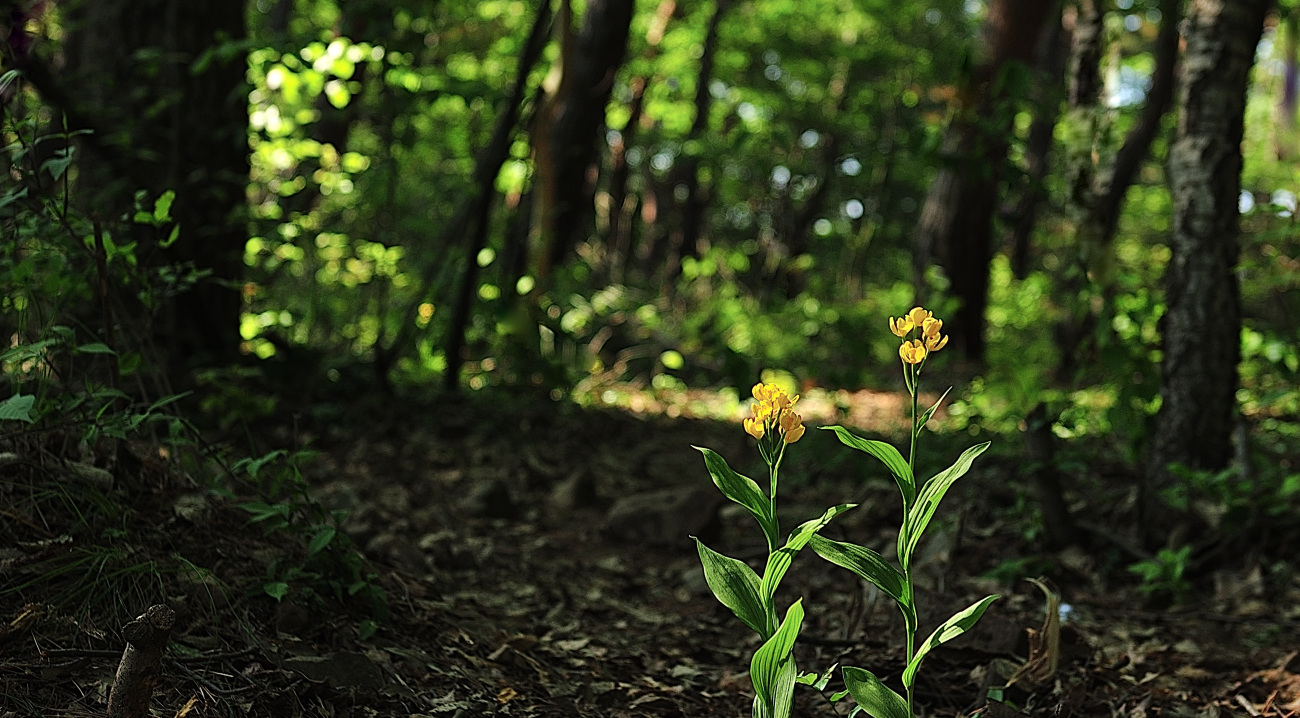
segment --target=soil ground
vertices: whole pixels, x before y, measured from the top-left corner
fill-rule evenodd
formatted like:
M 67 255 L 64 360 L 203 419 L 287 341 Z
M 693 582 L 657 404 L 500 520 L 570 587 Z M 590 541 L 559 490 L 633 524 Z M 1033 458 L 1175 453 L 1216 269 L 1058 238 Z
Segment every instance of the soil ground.
M 372 637 L 360 638 L 371 609 L 345 589 L 331 596 L 330 576 L 297 576 L 278 603 L 262 590 L 270 573 L 303 563 L 311 535 L 251 523 L 240 491 L 214 492 L 192 477 L 214 467 L 177 465 L 148 442 L 119 445 L 116 464 L 82 450 L 81 469 L 71 470 L 69 440 L 10 438 L 0 467 L 5 547 L 0 567 L 0 717 L 102 715 L 122 650 L 121 625 L 156 602 L 174 607 L 178 618 L 152 701 L 154 716 L 746 716 L 753 699 L 747 668 L 758 639 L 708 593 L 690 534 L 757 567 L 766 550 L 749 514 L 719 498 L 693 445 L 714 448 L 744 474 L 758 475 L 758 453 L 736 423 L 635 415 L 542 401 L 472 397 L 329 422 L 288 422 L 259 427 L 254 438 L 269 446 L 311 446 L 324 452 L 302 470 L 314 501 L 349 512 L 344 528 L 387 593 L 388 612 Z M 1134 562 L 1134 477 L 1105 446 L 1064 453 L 1058 464 L 1072 511 L 1088 526 L 1086 548 L 1045 551 L 1019 437 L 1000 437 L 945 501 L 918 562 L 924 631 L 988 593 L 1002 594 L 976 630 L 935 651 L 920 674 L 917 703 L 923 715 L 1007 715 L 1002 707 L 984 708 L 984 698 L 1032 655 L 1042 670 L 1001 691 L 1003 698 L 1035 716 L 1300 716 L 1300 584 L 1293 572 L 1299 536 L 1294 516 L 1203 546 L 1179 596 L 1146 595 L 1127 566 Z M 902 624 L 889 601 L 808 551 L 798 557 L 778 596 L 782 607 L 801 596 L 809 612 L 796 654 L 801 670 L 822 671 L 837 663 L 867 667 L 897 687 L 902 667 Z M 842 449 L 829 432 L 813 431 L 790 451 L 780 495 L 783 532 L 846 500 L 860 504 L 825 532 L 892 554 L 899 508 L 897 490 L 872 458 Z M 1046 595 L 1024 577 L 1044 576 L 1060 594 L 1060 644 L 1047 652 L 1029 644 L 1027 629 L 1044 629 Z M 851 700 L 832 705 L 825 697 L 841 686 L 837 673 L 825 692 L 797 686 L 795 716 L 848 716 Z M 942 469 L 971 438 L 939 437 L 920 463 Z M 847 417 L 891 413 L 898 397 L 854 396 Z

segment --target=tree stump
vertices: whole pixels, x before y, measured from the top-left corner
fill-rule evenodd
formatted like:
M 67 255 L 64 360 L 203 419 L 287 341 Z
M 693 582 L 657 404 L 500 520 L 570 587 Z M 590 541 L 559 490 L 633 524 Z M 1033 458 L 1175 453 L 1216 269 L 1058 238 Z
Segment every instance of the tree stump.
M 152 693 L 161 672 L 160 662 L 175 620 L 175 613 L 165 605 L 153 605 L 143 614 L 123 627 L 123 635 L 127 642 L 110 694 L 106 718 L 147 718 Z

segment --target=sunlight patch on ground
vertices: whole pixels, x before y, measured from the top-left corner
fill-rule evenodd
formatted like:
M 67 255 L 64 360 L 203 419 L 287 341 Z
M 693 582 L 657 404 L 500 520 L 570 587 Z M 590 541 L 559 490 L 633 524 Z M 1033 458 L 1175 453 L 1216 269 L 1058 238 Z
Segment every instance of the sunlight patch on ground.
M 581 405 L 622 409 L 638 415 L 717 420 L 739 424 L 748 413 L 751 399 L 734 388 L 706 389 L 649 386 L 641 383 L 615 383 L 578 387 L 572 398 Z M 829 425 L 838 424 L 888 435 L 906 434 L 910 423 L 908 396 L 905 392 L 810 388 L 801 389 L 797 409 L 807 425 Z M 938 395 L 922 393 L 921 400 L 922 411 L 938 399 Z M 941 423 L 946 413 L 941 406 L 935 417 L 935 423 Z

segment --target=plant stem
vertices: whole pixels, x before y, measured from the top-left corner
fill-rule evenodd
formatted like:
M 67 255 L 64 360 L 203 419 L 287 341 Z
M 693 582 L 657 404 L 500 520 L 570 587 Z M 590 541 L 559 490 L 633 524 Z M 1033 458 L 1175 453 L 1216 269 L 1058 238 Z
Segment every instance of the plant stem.
M 908 376 L 908 387 L 911 398 L 911 438 L 909 450 L 908 466 L 913 475 L 913 483 L 915 487 L 915 456 L 920 427 L 917 427 L 919 390 L 919 364 L 907 365 L 905 372 Z M 910 665 L 915 651 L 915 626 L 913 621 L 906 626 L 906 665 Z M 906 594 L 914 599 L 913 578 L 910 561 L 904 571 L 904 577 Z M 905 685 L 909 717 L 915 716 L 914 705 L 914 693 L 911 685 Z M 912 507 L 905 506 L 905 522 L 907 513 Z

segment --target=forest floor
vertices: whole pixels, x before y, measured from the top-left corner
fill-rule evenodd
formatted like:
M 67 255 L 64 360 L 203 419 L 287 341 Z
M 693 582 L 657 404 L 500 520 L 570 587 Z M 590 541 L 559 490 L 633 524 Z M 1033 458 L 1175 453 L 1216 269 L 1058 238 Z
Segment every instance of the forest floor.
M 145 444 L 125 446 L 113 488 L 102 487 L 111 519 L 65 516 L 30 512 L 36 493 L 86 496 L 70 487 L 94 480 L 94 472 L 69 472 L 56 442 L 2 446 L 0 505 L 8 545 L 0 559 L 0 717 L 102 715 L 122 649 L 121 624 L 155 602 L 174 607 L 178 618 L 152 701 L 154 716 L 745 716 L 753 697 L 747 669 L 758 638 L 711 596 L 690 535 L 754 565 L 766 554 L 760 531 L 744 511 L 720 499 L 693 445 L 714 448 L 742 473 L 758 475 L 758 453 L 737 424 L 579 408 L 551 402 L 469 396 L 425 407 L 365 413 L 323 428 L 290 422 L 259 428 L 259 439 L 274 446 L 311 446 L 324 452 L 302 470 L 315 501 L 350 512 L 344 526 L 388 593 L 388 615 L 371 638 L 358 637 L 369 610 L 354 600 L 307 600 L 329 577 L 298 576 L 278 603 L 261 590 L 269 568 L 303 560 L 304 537 L 285 530 L 266 534 L 236 497 L 204 490 Z M 976 630 L 935 651 L 919 675 L 918 706 L 923 715 L 970 715 L 1029 655 L 1027 630 L 1044 627 L 1046 597 L 1026 576 L 1050 578 L 1063 603 L 1056 671 L 1003 690 L 1004 698 L 1036 716 L 1300 716 L 1300 580 L 1293 574 L 1300 537 L 1293 521 L 1207 545 L 1177 603 L 1145 596 L 1133 572 L 1134 476 L 1111 447 L 1094 447 L 1058 461 L 1073 512 L 1090 525 L 1088 549 L 1043 550 L 1019 436 L 1000 437 L 949 495 L 918 561 L 923 631 L 988 593 L 1002 593 Z M 902 622 L 888 600 L 808 551 L 800 555 L 777 597 L 782 608 L 801 595 L 809 611 L 796 653 L 801 670 L 822 671 L 837 663 L 867 667 L 896 687 L 902 666 Z M 899 511 L 897 489 L 872 458 L 842 449 L 830 433 L 813 431 L 789 452 L 780 499 L 783 532 L 838 502 L 858 502 L 825 533 L 892 553 Z M 850 700 L 833 705 L 814 689 L 796 685 L 795 716 L 847 716 Z M 898 396 L 855 394 L 847 418 L 890 414 L 901 406 Z M 937 435 L 920 464 L 945 467 L 971 437 Z M 179 563 L 207 569 L 200 575 L 167 569 Z M 77 526 L 107 526 L 89 537 Z M 837 672 L 824 694 L 841 687 Z

